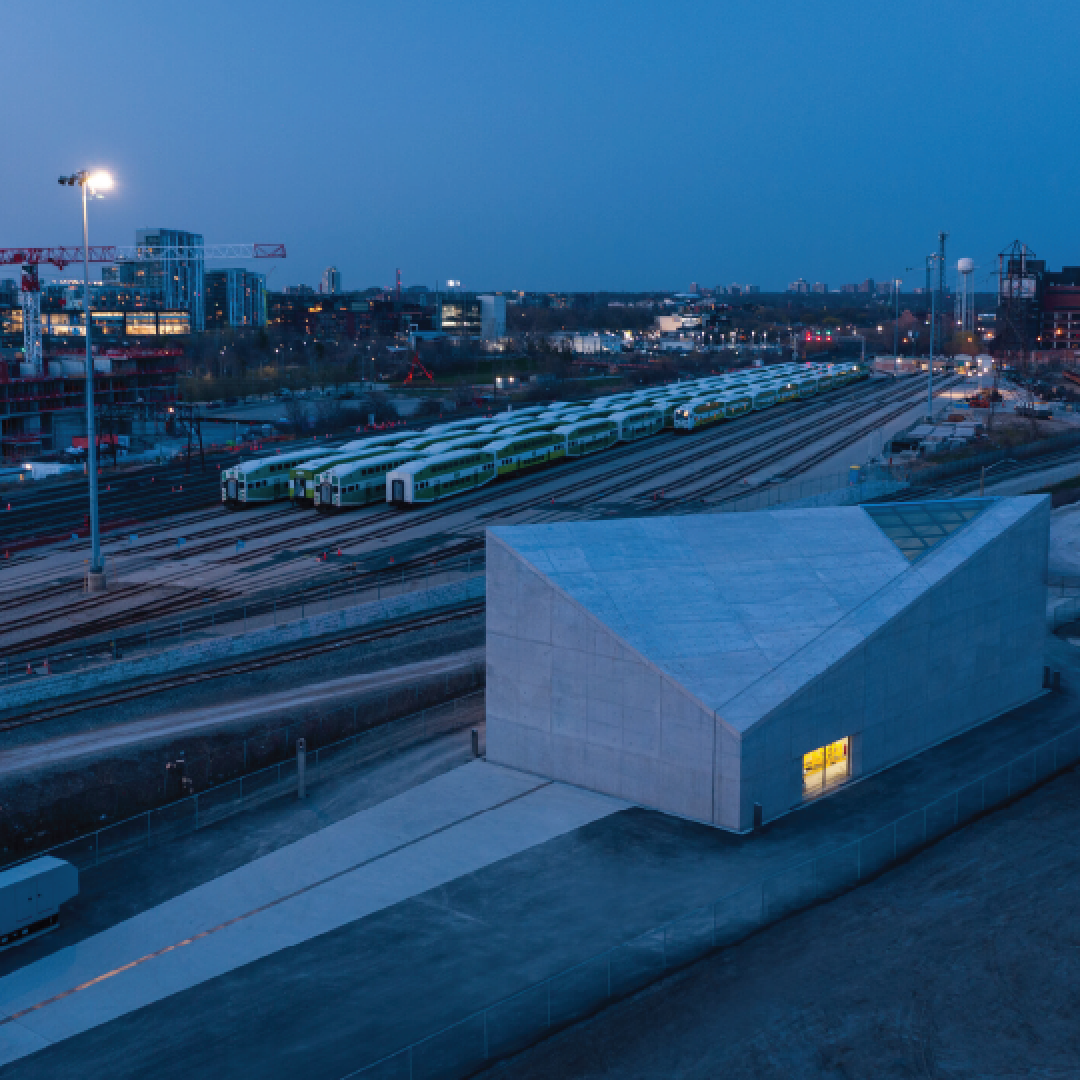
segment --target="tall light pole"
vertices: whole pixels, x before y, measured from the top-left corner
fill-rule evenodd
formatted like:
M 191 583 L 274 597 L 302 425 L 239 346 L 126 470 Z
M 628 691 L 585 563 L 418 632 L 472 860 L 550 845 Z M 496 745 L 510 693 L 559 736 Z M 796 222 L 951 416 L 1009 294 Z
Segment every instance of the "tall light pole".
M 86 580 L 86 591 L 91 592 L 105 591 L 106 579 L 100 551 L 97 474 L 97 451 L 94 410 L 93 365 L 91 338 L 92 321 L 89 276 L 87 198 L 112 187 L 112 179 L 108 172 L 82 170 L 68 176 L 59 178 L 59 184 L 71 187 L 78 185 L 81 189 L 82 201 L 84 267 L 84 312 L 86 355 L 87 466 L 89 484 L 91 557 Z
M 894 361 L 898 360 L 898 329 L 899 307 L 899 291 L 902 279 L 893 280 L 894 302 Z M 914 268 L 905 268 L 905 273 L 909 272 Z
M 932 398 L 933 394 L 933 351 L 936 326 L 936 289 L 931 289 L 931 309 L 930 332 L 928 374 L 928 399 L 927 420 L 932 420 L 933 416 Z M 927 256 L 927 269 L 932 275 L 933 262 L 941 257 L 935 253 Z

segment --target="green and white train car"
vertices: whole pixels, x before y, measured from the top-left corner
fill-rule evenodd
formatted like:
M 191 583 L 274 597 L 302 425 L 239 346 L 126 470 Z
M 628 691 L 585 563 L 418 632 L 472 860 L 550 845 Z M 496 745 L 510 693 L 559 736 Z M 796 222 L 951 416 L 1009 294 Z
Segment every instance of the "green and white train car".
M 223 505 L 230 507 L 266 503 L 287 499 L 289 495 L 289 479 L 291 470 L 294 466 L 327 454 L 326 446 L 312 447 L 275 456 L 245 461 L 221 471 L 221 492 Z
M 777 402 L 785 402 L 795 400 L 799 397 L 799 388 L 798 384 L 794 379 L 788 378 L 781 378 L 773 381 L 772 385 L 775 389 L 777 394 L 776 398 Z
M 756 410 L 762 410 L 775 404 L 778 399 L 778 392 L 775 386 L 758 384 L 748 389 L 747 392 L 753 401 L 753 408 Z
M 332 466 L 365 455 L 331 454 L 295 465 L 290 471 L 289 480 L 289 496 L 294 505 L 312 504 L 316 479 L 319 474 Z
M 553 434 L 566 436 L 566 456 L 570 458 L 581 457 L 604 450 L 615 444 L 618 438 L 618 429 L 615 421 L 603 416 L 587 416 L 560 427 Z
M 433 502 L 489 483 L 495 478 L 495 454 L 489 449 L 464 449 L 409 462 L 387 472 L 385 480 L 385 496 L 387 501 L 399 505 L 408 505 Z
M 407 441 L 404 435 L 389 435 L 351 441 L 336 450 L 316 459 L 299 464 L 290 470 L 290 497 L 294 505 L 312 505 L 319 475 L 337 464 L 341 464 L 377 453 Z
M 510 475 L 526 469 L 559 462 L 566 458 L 567 436 L 551 432 L 540 432 L 520 433 L 489 443 L 485 448 L 495 455 L 496 476 Z
M 636 407 L 613 413 L 610 418 L 617 425 L 617 437 L 619 442 L 630 443 L 654 435 L 662 431 L 664 424 L 664 413 L 662 409 L 647 407 Z
M 401 449 L 414 450 L 425 450 L 447 440 L 447 435 L 443 433 L 428 434 L 427 432 L 422 432 L 417 434 L 413 437 L 398 445 Z
M 510 437 L 519 435 L 536 434 L 552 432 L 566 421 L 560 418 L 548 419 L 537 418 L 515 426 L 501 429 L 497 434 L 496 438 Z
M 727 404 L 721 395 L 711 395 L 680 404 L 674 411 L 673 423 L 675 431 L 693 431 L 719 423 L 727 418 Z
M 705 397 L 683 404 L 676 410 L 674 423 L 677 431 L 692 431 L 743 415 L 753 409 L 753 397 L 750 393 L 735 391 Z
M 315 509 L 323 513 L 348 509 L 386 501 L 386 477 L 388 473 L 409 463 L 424 458 L 425 452 L 388 448 L 367 457 L 336 465 L 319 474 L 314 496 Z

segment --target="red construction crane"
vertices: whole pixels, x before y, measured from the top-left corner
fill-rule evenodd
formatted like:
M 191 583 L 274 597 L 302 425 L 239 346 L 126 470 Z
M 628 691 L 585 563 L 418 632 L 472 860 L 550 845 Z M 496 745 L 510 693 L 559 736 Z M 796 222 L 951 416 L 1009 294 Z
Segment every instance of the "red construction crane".
M 39 265 L 50 264 L 62 270 L 68 265 L 83 261 L 83 247 L 74 247 L 24 247 L 0 248 L 0 265 L 19 265 L 23 266 L 21 284 L 21 305 L 23 310 L 24 362 L 31 364 L 36 375 L 43 372 L 42 356 Z M 88 261 L 98 263 L 125 260 L 191 259 L 200 257 L 204 260 L 286 258 L 285 244 L 250 243 L 190 246 L 155 245 L 145 246 L 91 246 L 87 249 Z

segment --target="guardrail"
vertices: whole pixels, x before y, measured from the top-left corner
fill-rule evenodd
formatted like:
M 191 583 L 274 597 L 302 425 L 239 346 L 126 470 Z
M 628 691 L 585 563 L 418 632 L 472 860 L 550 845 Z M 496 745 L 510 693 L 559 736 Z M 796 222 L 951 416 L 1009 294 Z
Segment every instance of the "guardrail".
M 252 755 L 284 734 L 282 761 L 145 811 L 72 839 L 0 865 L 1 870 L 47 854 L 64 859 L 85 870 L 104 861 L 183 836 L 297 789 L 297 760 L 294 737 L 305 735 L 304 725 L 292 725 L 243 742 L 242 757 L 246 764 L 252 742 Z M 305 756 L 305 783 L 308 788 L 337 773 L 385 754 L 482 722 L 485 693 L 482 689 L 308 750 Z M 201 763 L 195 759 L 187 765 L 196 766 Z
M 1014 799 L 1080 761 L 1080 725 L 1060 735 L 999 768 L 857 840 L 773 874 L 540 981 L 394 1053 L 349 1073 L 348 1077 L 461 1080 L 637 992 L 661 978 L 790 915 L 843 894 L 985 813 Z

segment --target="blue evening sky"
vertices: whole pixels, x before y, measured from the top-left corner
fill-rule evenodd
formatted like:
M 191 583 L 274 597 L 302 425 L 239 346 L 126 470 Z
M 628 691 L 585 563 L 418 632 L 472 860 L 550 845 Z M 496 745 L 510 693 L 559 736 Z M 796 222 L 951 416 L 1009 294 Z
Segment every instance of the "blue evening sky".
M 973 256 L 984 289 L 998 250 L 1020 237 L 1053 267 L 1080 262 L 1076 81 L 1080 6 L 961 0 L 891 3 L 768 0 L 704 3 L 487 3 L 116 2 L 4 4 L 0 48 L 5 138 L 0 158 L 0 245 L 80 243 L 76 195 L 56 185 L 56 175 L 89 164 L 108 165 L 120 180 L 113 198 L 93 204 L 91 242 L 132 243 L 134 228 L 148 224 L 202 232 L 208 242 L 285 241 L 290 254 L 268 283 L 316 282 L 326 264 L 340 267 L 346 289 L 391 283 L 399 266 L 406 285 L 456 277 L 472 288 L 567 290 L 676 288 L 743 282 L 779 289 L 798 276 L 834 286 L 921 265 L 942 227 L 950 231 L 949 258 Z

